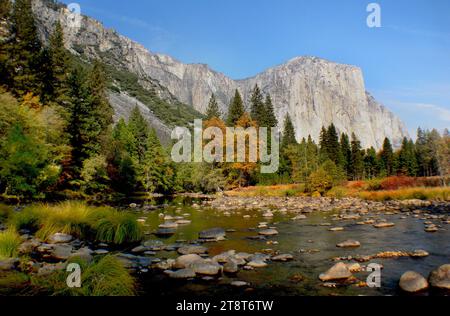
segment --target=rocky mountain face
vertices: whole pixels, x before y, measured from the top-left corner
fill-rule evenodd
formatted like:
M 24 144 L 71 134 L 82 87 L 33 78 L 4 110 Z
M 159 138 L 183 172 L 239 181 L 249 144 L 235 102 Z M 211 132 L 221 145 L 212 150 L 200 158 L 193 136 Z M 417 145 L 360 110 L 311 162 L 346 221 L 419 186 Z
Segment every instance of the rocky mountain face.
M 253 85 L 258 84 L 264 93 L 271 93 L 280 128 L 287 114 L 291 116 L 295 127 L 298 140 L 309 135 L 318 140 L 321 128 L 334 123 L 339 132 L 355 133 L 361 141 L 363 147 L 373 146 L 379 150 L 385 137 L 389 137 L 395 145 L 399 145 L 403 137 L 408 136 L 405 126 L 395 115 L 375 100 L 366 90 L 361 69 L 353 66 L 339 64 L 313 57 L 303 57 L 295 58 L 282 65 L 267 70 L 251 78 L 243 80 L 233 80 L 203 64 L 184 64 L 169 56 L 152 53 L 141 45 L 104 26 L 93 19 L 83 16 L 80 28 L 71 27 L 69 12 L 64 6 L 49 5 L 50 0 L 33 0 L 33 7 L 38 19 L 38 26 L 43 39 L 47 39 L 53 28 L 54 23 L 59 20 L 64 28 L 66 47 L 76 54 L 88 59 L 101 58 L 105 63 L 138 75 L 142 86 L 153 91 L 162 99 L 168 102 L 180 101 L 193 107 L 200 112 L 205 113 L 211 93 L 215 94 L 223 113 L 227 112 L 228 103 L 237 88 L 248 101 Z M 133 98 L 124 92 L 112 94 L 110 100 L 118 114 L 126 116 L 127 111 L 126 102 L 134 102 Z M 169 130 L 159 118 L 153 116 L 152 120 L 166 134 Z

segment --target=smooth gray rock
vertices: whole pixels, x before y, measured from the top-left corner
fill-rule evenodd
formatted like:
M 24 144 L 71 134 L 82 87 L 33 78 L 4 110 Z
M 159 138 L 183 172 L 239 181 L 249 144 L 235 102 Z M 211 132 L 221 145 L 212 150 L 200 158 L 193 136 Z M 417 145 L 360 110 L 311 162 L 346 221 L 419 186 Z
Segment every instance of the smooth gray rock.
M 199 234 L 199 238 L 203 240 L 210 241 L 217 241 L 224 240 L 226 236 L 226 233 L 224 229 L 220 228 L 213 228 L 211 229 L 205 230 L 200 232 Z
M 186 279 L 195 278 L 196 276 L 196 274 L 192 269 L 188 268 L 184 268 L 186 269 L 181 269 L 174 272 L 170 272 L 169 275 L 170 278 L 175 279 Z

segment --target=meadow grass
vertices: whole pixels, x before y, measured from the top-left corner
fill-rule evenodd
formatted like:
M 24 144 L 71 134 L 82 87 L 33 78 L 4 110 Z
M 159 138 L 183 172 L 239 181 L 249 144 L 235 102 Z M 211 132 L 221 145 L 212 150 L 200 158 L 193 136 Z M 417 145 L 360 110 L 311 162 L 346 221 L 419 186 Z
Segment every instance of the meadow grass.
M 279 197 L 300 196 L 304 196 L 305 188 L 304 184 L 290 184 L 288 185 L 262 186 L 258 186 L 242 188 L 231 191 L 227 191 L 226 193 L 228 196 L 241 197 L 260 197 L 264 196 L 269 197 Z
M 363 199 L 370 200 L 378 201 L 399 200 L 419 199 L 420 200 L 431 200 L 450 201 L 450 188 L 446 187 L 426 188 L 408 188 L 395 190 L 375 191 L 364 191 L 357 193 L 357 196 Z
M 18 249 L 21 243 L 21 241 L 20 237 L 16 231 L 15 229 L 11 228 L 10 229 L 3 231 L 0 232 L 0 260 L 4 259 L 13 258 L 17 257 L 18 253 Z
M 36 233 L 37 237 L 43 240 L 47 240 L 50 236 L 56 233 L 70 234 L 78 238 L 87 239 L 98 237 L 101 241 L 119 244 L 134 242 L 140 240 L 142 236 L 141 228 L 134 215 L 127 213 L 119 212 L 112 208 L 108 207 L 95 207 L 89 206 L 83 202 L 69 201 L 54 205 L 44 204 L 33 205 L 26 208 L 20 212 L 15 213 L 10 219 L 10 224 L 17 229 L 28 229 Z

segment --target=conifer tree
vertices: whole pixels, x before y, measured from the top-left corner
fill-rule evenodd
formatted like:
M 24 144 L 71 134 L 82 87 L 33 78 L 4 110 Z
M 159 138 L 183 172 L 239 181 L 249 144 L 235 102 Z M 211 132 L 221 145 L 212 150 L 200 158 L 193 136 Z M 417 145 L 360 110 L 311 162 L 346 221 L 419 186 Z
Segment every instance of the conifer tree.
M 365 178 L 371 179 L 377 176 L 378 172 L 378 161 L 376 151 L 372 146 L 371 148 L 367 149 L 364 159 Z
M 8 60 L 7 48 L 9 39 L 9 34 L 7 30 L 4 34 L 0 34 L 0 84 L 8 84 L 8 73 L 7 69 L 6 64 Z M 9 20 L 11 11 L 11 4 L 10 0 L 0 0 L 0 22 Z
M 142 171 L 140 173 L 140 180 L 146 192 L 151 193 L 155 192 L 166 193 L 172 190 L 175 177 L 174 170 L 169 161 L 167 155 L 158 138 L 155 131 L 151 128 L 147 142 L 147 150 L 144 157 L 144 160 L 141 166 Z
M 354 180 L 358 180 L 362 179 L 364 170 L 364 158 L 363 153 L 361 149 L 361 144 L 354 133 L 352 134 L 351 149 L 351 175 L 353 179 Z
M 216 118 L 220 119 L 221 118 L 221 114 L 218 103 L 214 94 L 212 94 L 209 102 L 207 110 L 206 115 L 207 120 L 212 120 L 210 119 Z
M 272 101 L 270 94 L 268 94 L 266 95 L 265 104 L 265 121 L 263 126 L 269 128 L 275 127 L 278 125 L 278 121 L 275 115 L 274 109 Z
M 386 137 L 383 144 L 383 147 L 380 153 L 380 160 L 381 168 L 385 176 L 389 176 L 393 175 L 394 163 L 394 154 L 392 146 L 390 140 Z
M 10 13 L 11 7 L 11 1 L 9 0 L 0 0 L 0 20 L 4 20 L 8 19 Z
M 399 152 L 398 159 L 398 172 L 404 175 L 412 176 L 416 176 L 418 167 L 417 164 L 415 149 L 414 142 L 411 140 L 409 140 L 405 137 L 402 142 L 402 146 Z
M 227 125 L 231 127 L 234 127 L 242 116 L 244 115 L 245 111 L 244 106 L 241 95 L 240 94 L 238 90 L 235 90 L 235 95 L 232 100 L 230 105 L 229 110 L 227 121 Z
M 282 137 L 282 141 L 281 148 L 284 149 L 288 147 L 289 145 L 293 145 L 297 144 L 295 133 L 295 130 L 291 119 L 289 115 L 289 113 L 286 117 L 284 125 L 284 131 Z
M 256 84 L 251 94 L 250 103 L 251 113 L 252 120 L 256 122 L 259 126 L 264 126 L 266 123 L 266 118 L 265 120 L 266 112 L 265 105 L 263 96 L 260 89 Z
M 8 84 L 16 96 L 22 96 L 30 92 L 36 95 L 40 95 L 39 70 L 40 70 L 41 46 L 36 27 L 31 5 L 31 0 L 16 0 L 14 3 L 11 18 L 11 26 L 10 33 L 13 38 L 7 45 L 8 55 L 7 68 L 10 75 Z
M 135 140 L 136 145 L 135 150 L 137 151 L 130 153 L 137 161 L 139 164 L 143 161 L 147 147 L 147 141 L 150 130 L 148 123 L 142 115 L 138 107 L 136 105 L 132 110 L 128 124 L 128 127 Z
M 69 53 L 64 46 L 64 36 L 61 24 L 58 21 L 55 25 L 54 31 L 49 40 L 49 49 L 52 78 L 50 92 L 53 100 L 61 105 L 67 106 L 69 101 L 67 98 L 69 88 L 68 83 L 68 76 L 70 72 L 70 57 Z
M 340 146 L 339 141 L 339 137 L 334 124 L 331 124 L 327 130 L 326 135 L 326 149 L 328 157 L 334 162 L 336 166 L 340 166 L 343 167 L 344 165 L 344 159 Z
M 351 150 L 350 141 L 348 135 L 344 133 L 341 134 L 340 145 L 341 151 L 343 158 L 343 163 L 344 161 L 343 167 L 345 171 L 348 176 L 351 174 L 351 169 L 350 171 L 351 165 Z

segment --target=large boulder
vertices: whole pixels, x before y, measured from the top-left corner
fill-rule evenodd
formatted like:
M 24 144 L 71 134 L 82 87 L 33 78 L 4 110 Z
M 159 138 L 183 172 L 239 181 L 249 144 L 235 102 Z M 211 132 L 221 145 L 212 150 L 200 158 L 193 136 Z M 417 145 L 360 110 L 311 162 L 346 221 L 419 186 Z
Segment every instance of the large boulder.
M 429 277 L 429 281 L 432 287 L 433 287 L 446 290 L 450 290 L 450 264 L 446 264 L 441 266 L 437 269 L 431 272 L 430 276 Z
M 348 267 L 345 263 L 340 262 L 334 265 L 334 266 L 324 273 L 319 275 L 319 279 L 324 282 L 327 281 L 344 280 L 349 278 L 352 277 L 352 273 L 350 271 Z
M 187 269 L 181 269 L 173 272 L 173 271 L 168 272 L 169 277 L 175 279 L 190 279 L 196 277 L 196 273 L 191 269 L 189 268 L 185 268 Z
M 399 284 L 400 287 L 403 291 L 413 293 L 421 291 L 427 289 L 429 285 L 426 279 L 420 274 L 416 272 L 412 271 L 407 271 L 401 276 Z

